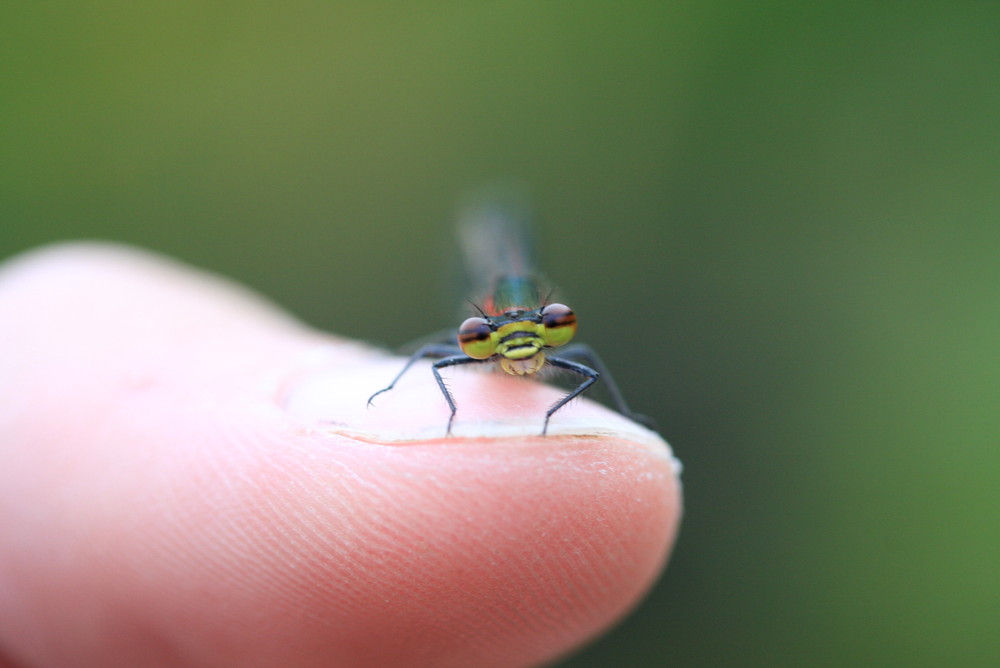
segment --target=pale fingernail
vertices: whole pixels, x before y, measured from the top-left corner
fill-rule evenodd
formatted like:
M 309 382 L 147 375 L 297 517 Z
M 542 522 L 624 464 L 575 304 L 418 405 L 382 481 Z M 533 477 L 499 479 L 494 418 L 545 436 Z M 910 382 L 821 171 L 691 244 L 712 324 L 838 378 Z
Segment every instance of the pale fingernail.
M 383 442 L 410 442 L 445 438 L 450 411 L 427 361 L 418 362 L 399 380 L 393 389 L 380 394 L 368 405 L 371 396 L 388 385 L 405 364 L 405 359 L 387 356 L 377 351 L 359 346 L 354 355 L 328 354 L 318 348 L 303 367 L 283 388 L 279 399 L 284 408 L 312 429 Z M 540 437 L 546 410 L 565 393 L 534 379 L 519 378 L 493 372 L 489 369 L 452 369 L 447 373 L 446 382 L 458 408 L 451 435 L 455 438 Z M 555 443 L 559 436 L 611 437 L 628 440 L 661 452 L 665 444 L 658 434 L 601 405 L 587 399 L 576 399 L 565 406 L 550 421 L 546 438 Z

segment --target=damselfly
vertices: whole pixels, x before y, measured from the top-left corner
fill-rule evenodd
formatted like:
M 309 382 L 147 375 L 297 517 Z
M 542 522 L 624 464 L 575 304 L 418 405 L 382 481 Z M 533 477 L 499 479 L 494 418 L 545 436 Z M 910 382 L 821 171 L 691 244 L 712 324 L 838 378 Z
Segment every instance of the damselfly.
M 648 425 L 650 420 L 630 411 L 620 391 L 600 359 L 590 347 L 579 343 L 569 345 L 577 330 L 577 316 L 567 305 L 550 301 L 551 291 L 543 294 L 529 254 L 524 201 L 508 192 L 501 196 L 494 193 L 482 194 L 463 211 L 459 221 L 459 232 L 465 254 L 468 271 L 474 282 L 485 288 L 480 302 L 470 301 L 478 314 L 463 320 L 453 341 L 426 344 L 417 350 L 387 387 L 374 393 L 368 400 L 369 407 L 375 397 L 392 389 L 416 361 L 429 358 L 436 360 L 431 367 L 438 386 L 450 409 L 447 432 L 450 436 L 458 406 L 440 373 L 443 368 L 467 365 L 496 364 L 509 375 L 526 376 L 536 375 L 547 365 L 576 374 L 583 380 L 547 410 L 542 431 L 543 437 L 554 414 L 602 378 L 616 409 L 624 415 Z

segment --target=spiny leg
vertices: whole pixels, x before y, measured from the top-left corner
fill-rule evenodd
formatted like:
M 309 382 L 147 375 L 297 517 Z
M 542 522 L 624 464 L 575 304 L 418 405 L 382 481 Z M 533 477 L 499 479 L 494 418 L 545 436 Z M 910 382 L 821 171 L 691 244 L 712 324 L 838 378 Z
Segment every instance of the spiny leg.
M 483 360 L 471 358 L 464 354 L 445 358 L 435 362 L 432 366 L 432 371 L 439 387 L 447 402 L 451 412 L 449 418 L 447 426 L 446 435 L 451 436 L 452 425 L 457 411 L 457 407 L 452 396 L 440 374 L 440 369 L 453 366 L 477 363 L 485 363 L 491 361 L 488 359 Z
M 598 372 L 618 412 L 631 419 L 652 429 L 656 429 L 655 423 L 649 417 L 633 412 L 628 406 L 621 392 L 609 371 L 595 351 L 585 344 L 573 344 L 559 350 L 559 358 L 574 358 L 582 361 Z
M 546 435 L 550 417 L 568 402 L 583 392 L 596 382 L 600 377 L 600 373 L 588 366 L 550 355 L 547 357 L 547 361 L 554 366 L 572 371 L 585 377 L 585 380 L 578 386 L 558 401 L 551 407 L 547 411 L 544 425 L 542 435 Z
M 413 354 L 403 368 L 387 387 L 374 393 L 367 401 L 367 405 L 370 407 L 374 398 L 380 394 L 391 390 L 400 379 L 416 361 L 428 358 L 440 358 L 455 355 L 459 350 L 456 344 L 435 343 L 423 346 Z

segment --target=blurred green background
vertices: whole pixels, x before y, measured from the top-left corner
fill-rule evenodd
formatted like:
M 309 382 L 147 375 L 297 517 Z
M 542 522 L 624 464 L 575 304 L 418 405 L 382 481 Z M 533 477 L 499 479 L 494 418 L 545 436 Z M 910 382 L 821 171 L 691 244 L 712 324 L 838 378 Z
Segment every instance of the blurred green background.
M 581 338 L 600 350 L 638 411 L 653 415 L 685 464 L 687 515 L 671 566 L 646 602 L 619 627 L 560 666 L 986 666 L 1000 661 L 1000 409 L 1000 7 L 995 3 L 601 2 L 99 2 L 6 3 L 0 14 L 0 256 L 66 238 L 108 238 L 138 244 L 238 278 L 318 327 L 394 345 L 449 324 L 455 311 L 446 284 L 454 202 L 465 191 L 497 176 L 519 176 L 536 193 L 549 273 L 581 317 Z

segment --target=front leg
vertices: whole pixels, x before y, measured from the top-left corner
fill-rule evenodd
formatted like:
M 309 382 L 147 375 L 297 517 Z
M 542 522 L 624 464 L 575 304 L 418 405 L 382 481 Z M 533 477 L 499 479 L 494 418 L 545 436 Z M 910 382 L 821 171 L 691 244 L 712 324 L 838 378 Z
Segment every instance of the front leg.
M 491 361 L 488 359 L 476 359 L 469 357 L 463 353 L 442 359 L 436 362 L 432 366 L 432 371 L 439 387 L 446 400 L 451 411 L 447 426 L 446 436 L 451 436 L 452 426 L 457 410 L 457 406 L 440 373 L 440 369 L 453 366 L 477 363 L 485 363 Z
M 429 358 L 440 358 L 454 355 L 460 350 L 457 345 L 448 343 L 436 343 L 423 346 L 412 355 L 406 364 L 388 386 L 383 389 L 376 392 L 368 398 L 367 405 L 370 407 L 374 398 L 380 394 L 391 390 L 400 379 L 416 361 Z
M 551 416 L 571 400 L 579 395 L 600 379 L 600 373 L 585 365 L 577 363 L 558 357 L 549 355 L 547 359 L 550 364 L 554 366 L 572 371 L 583 376 L 585 380 L 573 390 L 557 402 L 547 411 L 544 425 L 542 435 L 546 435 L 549 421 Z

